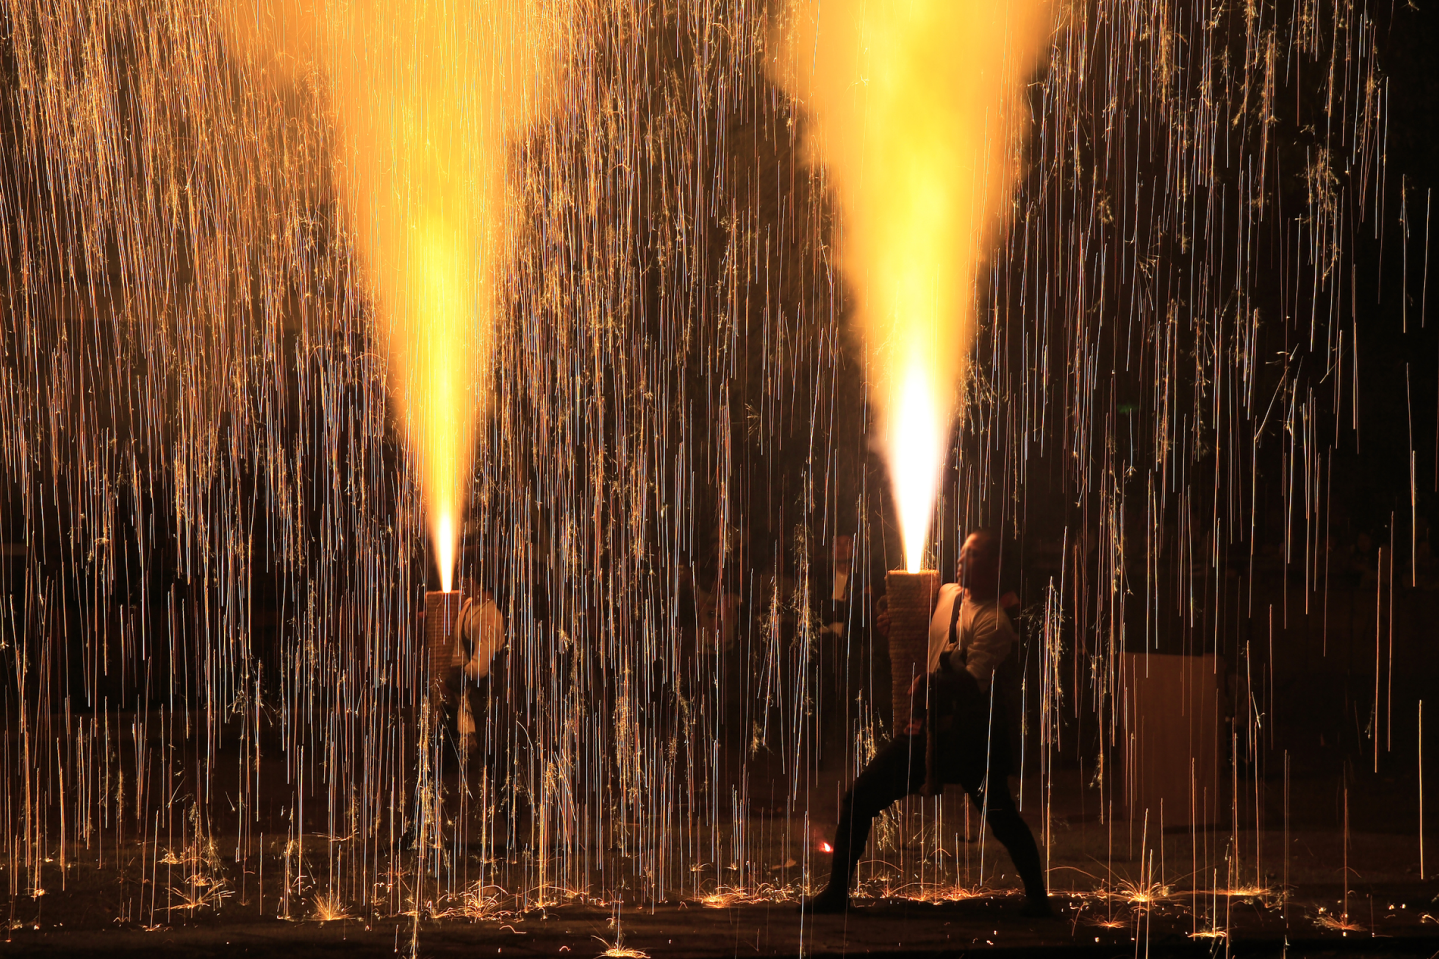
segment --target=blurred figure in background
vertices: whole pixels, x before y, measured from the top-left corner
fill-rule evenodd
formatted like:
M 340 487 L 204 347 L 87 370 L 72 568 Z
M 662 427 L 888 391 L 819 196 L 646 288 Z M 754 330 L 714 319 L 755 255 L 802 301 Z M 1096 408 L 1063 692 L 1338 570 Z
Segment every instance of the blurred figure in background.
M 855 592 L 853 569 L 854 539 L 852 535 L 842 534 L 834 537 L 827 554 L 825 567 L 818 570 L 812 582 L 820 623 L 817 667 L 819 671 L 820 767 L 830 767 L 837 761 L 841 766 L 849 739 L 853 707 L 851 690 L 853 674 L 858 666 L 851 620 L 852 598 Z
M 477 744 L 479 731 L 486 717 L 492 714 L 498 691 L 490 676 L 504 673 L 503 658 L 507 643 L 505 620 L 497 605 L 492 591 L 470 578 L 461 578 L 460 588 L 464 598 L 455 624 L 454 664 L 446 682 L 453 694 L 449 701 L 452 712 L 445 725 L 456 733 L 456 744 L 462 756 L 470 754 Z
M 850 602 L 853 591 L 853 562 L 854 540 L 852 535 L 845 534 L 835 537 L 832 545 L 830 569 L 821 588 L 825 591 L 821 598 L 821 617 L 824 632 L 843 639 L 848 623 Z

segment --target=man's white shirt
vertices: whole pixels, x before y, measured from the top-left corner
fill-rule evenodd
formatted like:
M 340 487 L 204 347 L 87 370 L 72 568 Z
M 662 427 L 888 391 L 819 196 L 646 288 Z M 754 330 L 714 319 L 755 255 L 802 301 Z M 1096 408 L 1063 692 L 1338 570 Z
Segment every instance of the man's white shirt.
M 1012 649 L 1016 636 L 1009 618 L 996 599 L 979 602 L 974 601 L 956 584 L 951 583 L 941 586 L 936 607 L 930 622 L 928 670 L 932 672 L 939 668 L 942 657 L 948 655 L 954 670 L 966 669 L 973 676 L 981 691 L 988 691 L 995 670 Z M 950 625 L 953 618 L 954 603 L 961 602 L 958 620 L 955 624 L 955 646 L 950 646 Z
M 462 666 L 467 678 L 476 681 L 487 678 L 492 660 L 505 645 L 505 620 L 493 600 L 488 598 L 481 601 L 467 602 L 457 633 L 454 651 L 455 663 Z M 467 638 L 474 654 L 467 660 L 464 642 Z

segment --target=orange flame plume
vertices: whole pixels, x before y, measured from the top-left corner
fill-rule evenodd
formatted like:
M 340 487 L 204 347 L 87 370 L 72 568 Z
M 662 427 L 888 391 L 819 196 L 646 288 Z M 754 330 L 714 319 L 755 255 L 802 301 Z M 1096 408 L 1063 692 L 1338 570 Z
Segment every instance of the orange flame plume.
M 266 5 L 232 0 L 232 27 L 242 46 L 272 57 L 279 73 L 294 80 L 316 74 L 327 84 L 337 136 L 334 159 L 346 224 L 372 287 L 380 335 L 390 357 L 390 394 L 420 479 L 430 536 L 444 591 L 450 589 L 478 422 L 484 413 L 498 277 L 503 276 L 512 224 L 506 210 L 507 147 L 511 138 L 541 117 L 552 88 L 569 0 L 424 0 L 399 4 L 376 0 L 274 0 Z
M 950 430 L 961 409 L 968 352 L 974 337 L 977 276 L 1006 224 L 1022 148 L 1023 87 L 1050 35 L 1053 15 L 1046 0 L 795 0 L 777 79 L 807 110 L 810 120 L 809 156 L 827 169 L 840 208 L 839 260 L 858 296 L 858 320 L 864 332 L 879 427 L 877 444 L 888 460 L 902 531 L 907 569 L 920 570 Z

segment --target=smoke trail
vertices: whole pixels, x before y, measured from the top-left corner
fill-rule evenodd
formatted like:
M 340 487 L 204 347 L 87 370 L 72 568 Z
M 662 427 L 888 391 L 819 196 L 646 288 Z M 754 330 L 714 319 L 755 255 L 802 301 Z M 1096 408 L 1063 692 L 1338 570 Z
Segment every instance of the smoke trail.
M 872 394 L 879 416 L 878 444 L 889 462 L 909 570 L 919 570 L 944 454 L 955 415 L 962 415 L 963 385 L 976 322 L 976 276 L 1007 222 L 1022 143 L 1022 85 L 1037 63 L 1052 25 L 1048 0 L 991 3 L 972 0 L 795 0 L 777 81 L 807 109 L 810 125 L 810 159 L 825 164 L 842 214 L 838 259 L 858 298 L 857 313 L 867 346 Z
M 360 254 L 390 360 L 389 392 L 420 477 L 430 536 L 444 589 L 449 589 L 478 422 L 487 404 L 488 369 L 499 284 L 506 266 L 513 227 L 507 208 L 508 143 L 543 115 L 552 90 L 568 0 L 426 0 L 408 5 L 369 0 L 300 3 L 278 0 L 267 10 L 236 1 L 231 11 L 242 42 L 272 53 L 282 74 L 301 79 L 315 69 L 323 77 L 338 134 L 333 159 L 350 241 Z

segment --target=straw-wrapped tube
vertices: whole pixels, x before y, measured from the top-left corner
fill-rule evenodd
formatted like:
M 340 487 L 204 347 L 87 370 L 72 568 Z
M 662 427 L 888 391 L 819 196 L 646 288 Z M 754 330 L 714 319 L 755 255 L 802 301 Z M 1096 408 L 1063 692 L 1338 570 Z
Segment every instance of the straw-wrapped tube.
M 912 710 L 909 689 L 915 676 L 922 675 L 927 671 L 929 622 L 937 599 L 940 575 L 934 570 L 922 570 L 916 574 L 895 570 L 887 573 L 886 584 L 890 624 L 888 637 L 891 663 L 893 731 L 896 735 L 908 725 Z
M 462 595 L 459 590 L 447 591 L 430 591 L 426 593 L 425 624 L 424 628 L 428 685 L 431 695 L 445 698 L 443 686 L 447 670 L 454 665 L 454 634 L 456 621 L 461 608 Z

